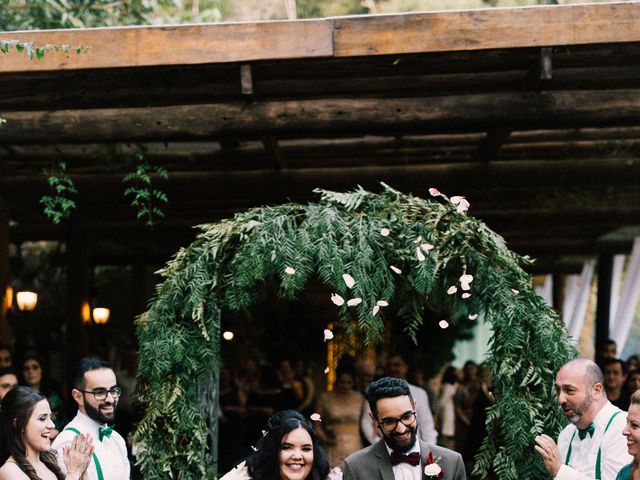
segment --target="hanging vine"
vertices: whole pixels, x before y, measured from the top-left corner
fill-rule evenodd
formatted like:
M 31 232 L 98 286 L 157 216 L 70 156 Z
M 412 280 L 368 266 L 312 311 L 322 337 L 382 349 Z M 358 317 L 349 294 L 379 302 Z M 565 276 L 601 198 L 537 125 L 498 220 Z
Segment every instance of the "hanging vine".
M 530 276 L 520 268 L 527 260 L 509 251 L 502 238 L 466 212 L 470 204 L 462 197 L 447 197 L 432 188 L 430 200 L 405 195 L 386 186 L 379 196 L 361 189 L 346 194 L 319 190 L 320 202 L 306 205 L 291 204 L 253 209 L 217 223 L 201 226 L 199 235 L 188 248 L 181 249 L 160 273 L 164 279 L 149 310 L 137 320 L 141 359 L 138 377 L 139 392 L 146 405 L 146 413 L 135 434 L 143 474 L 147 480 L 212 478 L 206 444 L 207 426 L 198 404 L 198 387 L 206 384 L 220 367 L 218 311 L 249 309 L 270 279 L 278 282 L 280 297 L 291 300 L 303 290 L 308 280 L 314 275 L 333 293 L 326 298 L 335 305 L 337 325 L 357 325 L 369 343 L 380 341 L 388 307 L 405 305 L 393 320 L 404 322 L 406 333 L 412 336 L 424 322 L 423 309 L 433 307 L 450 312 L 445 323 L 452 324 L 478 318 L 490 323 L 494 332 L 488 360 L 498 402 L 487 411 L 488 433 L 476 461 L 476 475 L 504 480 L 545 477 L 544 466 L 532 447 L 535 434 L 558 432 L 565 422 L 560 412 L 553 408 L 553 375 L 560 365 L 575 354 L 557 314 L 534 293 Z M 435 341 L 445 324 L 436 320 L 430 327 Z
M 137 211 L 137 219 L 145 219 L 145 224 L 149 227 L 154 226 L 154 221 L 157 217 L 164 218 L 165 214 L 159 205 L 168 203 L 168 197 L 165 192 L 155 186 L 152 175 L 155 174 L 160 178 L 166 180 L 169 178 L 168 172 L 165 168 L 153 165 L 145 159 L 144 152 L 141 150 L 135 153 L 135 167 L 134 171 L 126 175 L 123 179 L 123 183 L 131 185 L 124 191 L 124 196 L 131 198 L 131 204 Z
M 75 201 L 73 197 L 77 194 L 77 190 L 72 180 L 66 173 L 66 162 L 58 160 L 53 163 L 50 171 L 45 170 L 45 174 L 48 178 L 48 183 L 51 189 L 51 194 L 43 196 L 40 201 L 44 208 L 44 214 L 55 224 L 59 224 L 63 220 L 69 218 L 76 205 Z

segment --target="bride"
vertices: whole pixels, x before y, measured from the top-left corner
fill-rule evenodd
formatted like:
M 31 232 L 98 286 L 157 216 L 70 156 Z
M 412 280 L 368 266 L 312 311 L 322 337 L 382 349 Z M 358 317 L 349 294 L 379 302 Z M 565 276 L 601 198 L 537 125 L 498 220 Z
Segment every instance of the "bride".
M 325 453 L 317 442 L 317 438 L 310 422 L 300 413 L 294 410 L 284 410 L 275 413 L 269 419 L 263 437 L 258 441 L 254 452 L 247 459 L 223 476 L 221 480 L 342 480 L 342 473 L 339 468 L 330 469 L 328 460 Z

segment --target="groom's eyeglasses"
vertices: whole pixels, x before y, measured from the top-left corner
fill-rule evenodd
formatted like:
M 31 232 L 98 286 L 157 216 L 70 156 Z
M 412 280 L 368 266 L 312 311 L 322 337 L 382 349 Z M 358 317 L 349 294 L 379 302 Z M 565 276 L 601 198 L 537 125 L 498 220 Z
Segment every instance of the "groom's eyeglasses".
M 398 418 L 384 418 L 378 421 L 378 422 L 383 430 L 389 432 L 394 431 L 397 427 L 399 421 L 406 426 L 411 426 L 416 420 L 416 411 L 408 411 Z
M 111 389 L 99 388 L 95 389 L 91 391 L 88 391 L 77 389 L 81 392 L 88 394 L 93 394 L 93 395 L 97 401 L 102 401 L 106 399 L 109 393 L 115 400 L 121 396 L 122 391 L 120 387 L 112 387 Z

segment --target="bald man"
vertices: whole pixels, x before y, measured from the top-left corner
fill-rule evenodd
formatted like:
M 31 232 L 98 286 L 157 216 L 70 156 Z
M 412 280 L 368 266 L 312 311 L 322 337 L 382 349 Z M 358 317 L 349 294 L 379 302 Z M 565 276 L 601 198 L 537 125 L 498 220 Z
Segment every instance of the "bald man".
M 557 446 L 552 438 L 544 434 L 537 436 L 535 449 L 541 455 L 548 473 L 558 480 L 615 480 L 619 470 L 633 460 L 627 451 L 626 439 L 621 432 L 625 428 L 627 414 L 609 402 L 604 389 L 604 378 L 601 370 L 594 362 L 585 358 L 579 358 L 568 362 L 558 372 L 555 383 L 557 401 L 570 423 L 560 433 Z

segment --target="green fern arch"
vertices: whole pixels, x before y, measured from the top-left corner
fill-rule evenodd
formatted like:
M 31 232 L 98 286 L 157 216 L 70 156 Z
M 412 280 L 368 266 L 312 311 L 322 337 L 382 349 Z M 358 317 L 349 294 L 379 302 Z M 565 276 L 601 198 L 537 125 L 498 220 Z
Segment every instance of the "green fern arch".
M 221 309 L 240 310 L 250 307 L 267 280 L 277 280 L 283 298 L 293 299 L 314 275 L 344 299 L 361 298 L 359 306 L 336 306 L 339 322 L 351 326 L 355 321 L 370 343 L 380 341 L 385 309 L 373 309 L 380 300 L 403 306 L 397 311 L 411 337 L 422 323 L 424 308 L 447 304 L 452 324 L 478 316 L 491 324 L 493 334 L 488 359 L 498 401 L 487 413 L 487 437 L 476 460 L 476 474 L 502 480 L 546 477 L 543 466 L 533 448 L 533 436 L 542 432 L 556 434 L 564 424 L 562 414 L 553 405 L 553 375 L 560 365 L 576 354 L 556 313 L 533 291 L 531 279 L 519 266 L 528 260 L 509 251 L 501 237 L 464 211 L 464 201 L 432 191 L 429 201 L 401 193 L 383 184 L 380 195 L 360 189 L 348 194 L 318 190 L 321 199 L 316 203 L 257 208 L 214 224 L 200 226 L 200 232 L 190 247 L 181 249 L 160 273 L 164 278 L 148 311 L 137 320 L 140 347 L 139 390 L 147 411 L 136 433 L 144 479 L 202 479 L 212 475 L 207 451 L 206 392 L 212 392 L 214 374 L 219 370 L 219 313 Z M 349 291 L 342 276 L 348 272 L 357 282 Z

